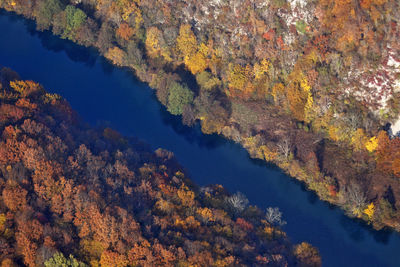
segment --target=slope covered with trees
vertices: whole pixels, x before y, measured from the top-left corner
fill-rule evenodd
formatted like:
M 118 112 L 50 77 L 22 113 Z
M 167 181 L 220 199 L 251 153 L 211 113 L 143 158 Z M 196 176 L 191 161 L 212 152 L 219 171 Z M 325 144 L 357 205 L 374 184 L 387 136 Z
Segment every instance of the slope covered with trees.
M 292 176 L 303 181 L 323 199 L 341 206 L 348 214 L 373 223 L 376 228 L 388 226 L 400 231 L 400 173 L 399 140 L 387 132 L 386 124 L 398 120 L 400 108 L 399 56 L 400 19 L 399 2 L 395 0 L 250 0 L 242 1 L 208 0 L 204 1 L 116 0 L 0 0 L 0 7 L 36 20 L 39 29 L 50 29 L 56 34 L 86 46 L 94 46 L 115 65 L 132 68 L 138 77 L 155 89 L 158 99 L 172 114 L 181 115 L 184 123 L 190 125 L 199 120 L 204 133 L 218 133 L 243 145 L 251 156 L 273 162 Z
M 197 187 L 187 178 L 171 152 L 159 149 L 153 154 L 146 145 L 133 139 L 127 139 L 109 128 L 95 130 L 82 124 L 67 102 L 57 95 L 47 93 L 37 82 L 20 80 L 17 74 L 4 67 L 0 73 L 0 266 L 100 266 L 104 267 L 127 266 L 288 266 L 320 266 L 318 251 L 305 242 L 293 247 L 279 227 L 282 222 L 278 211 L 270 208 L 266 213 L 253 206 L 249 206 L 246 198 L 239 193 L 230 196 L 221 186 Z

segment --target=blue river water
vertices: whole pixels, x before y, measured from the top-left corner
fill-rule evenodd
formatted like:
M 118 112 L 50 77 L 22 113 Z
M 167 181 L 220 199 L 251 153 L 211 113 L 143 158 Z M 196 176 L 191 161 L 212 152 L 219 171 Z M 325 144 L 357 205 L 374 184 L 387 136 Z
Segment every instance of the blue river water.
M 307 241 L 318 248 L 322 257 L 323 266 L 400 266 L 400 235 L 390 231 L 376 231 L 364 223 L 346 217 L 341 210 L 319 200 L 315 194 L 306 190 L 302 184 L 285 175 L 278 169 L 261 162 L 250 159 L 246 151 L 239 145 L 214 135 L 208 136 L 201 133 L 198 127 L 189 128 L 181 124 L 179 118 L 170 115 L 157 101 L 151 88 L 137 80 L 130 71 L 112 66 L 92 49 L 84 48 L 67 41 L 53 36 L 48 32 L 36 32 L 34 23 L 15 15 L 0 11 L 0 65 L 9 67 L 19 73 L 23 79 L 39 81 L 48 91 L 62 95 L 80 115 L 82 119 L 93 125 L 107 125 L 128 136 L 135 136 L 151 145 L 153 149 L 161 147 L 172 151 L 197 184 L 204 185 L 213 183 L 220 184 L 232 192 L 240 191 L 246 195 L 251 203 L 264 209 L 270 206 L 280 208 L 287 223 L 283 228 L 293 242 Z

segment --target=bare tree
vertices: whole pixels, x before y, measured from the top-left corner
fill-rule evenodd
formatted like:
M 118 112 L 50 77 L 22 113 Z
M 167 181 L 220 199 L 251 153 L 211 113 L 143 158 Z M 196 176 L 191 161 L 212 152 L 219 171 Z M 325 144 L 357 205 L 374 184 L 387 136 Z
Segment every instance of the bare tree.
M 286 221 L 282 220 L 282 213 L 277 206 L 274 208 L 270 207 L 266 209 L 266 215 L 265 217 L 268 222 L 273 225 L 277 225 L 282 226 L 286 224 Z
M 321 98 L 318 104 L 321 110 L 322 115 L 323 114 L 327 112 L 332 104 L 330 98 L 328 96 L 324 96 L 326 97 Z
M 349 204 L 354 215 L 359 215 L 365 207 L 366 205 L 366 198 L 365 193 L 364 193 L 359 185 L 355 183 L 351 183 L 350 185 L 345 188 L 345 201 Z
M 285 157 L 286 160 L 289 156 L 292 148 L 292 146 L 291 142 L 288 137 L 284 137 L 277 145 L 278 147 L 278 151 Z
M 226 200 L 229 205 L 233 207 L 235 211 L 239 211 L 240 212 L 244 210 L 248 204 L 249 202 L 245 195 L 239 192 L 238 192 L 229 197 L 228 196 Z
M 352 130 L 353 130 L 357 129 L 360 125 L 361 123 L 361 119 L 362 119 L 360 114 L 355 112 L 351 112 L 345 119 Z

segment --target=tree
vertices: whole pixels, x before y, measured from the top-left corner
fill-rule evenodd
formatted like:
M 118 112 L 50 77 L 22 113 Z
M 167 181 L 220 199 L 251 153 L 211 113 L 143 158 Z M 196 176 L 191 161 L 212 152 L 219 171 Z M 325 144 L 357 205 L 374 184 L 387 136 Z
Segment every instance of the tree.
M 178 50 L 184 58 L 188 56 L 190 57 L 191 56 L 196 52 L 197 48 L 197 41 L 195 36 L 191 29 L 191 26 L 187 24 L 181 24 L 179 34 L 177 38 L 177 46 Z
M 370 152 L 372 152 L 376 150 L 378 146 L 378 141 L 376 137 L 374 136 L 370 138 L 365 144 L 366 149 Z
M 226 198 L 227 203 L 233 208 L 235 212 L 242 212 L 247 206 L 249 202 L 245 195 L 240 192 L 236 192 L 235 194 L 230 196 Z
M 214 221 L 213 215 L 212 211 L 208 208 L 200 208 L 197 210 L 197 214 L 199 215 L 203 222 L 207 223 L 211 221 Z
M 272 88 L 272 90 L 271 95 L 273 96 L 275 104 L 278 105 L 283 100 L 285 91 L 285 86 L 281 83 L 276 83 Z
M 289 78 L 291 81 L 287 89 L 287 96 L 289 107 L 296 120 L 310 122 L 312 116 L 313 98 L 311 92 L 311 88 L 306 77 L 301 70 L 296 69 L 290 74 Z
M 302 243 L 296 246 L 295 247 L 294 253 L 299 262 L 298 266 L 303 267 L 314 267 L 321 266 L 321 258 L 320 258 L 318 250 L 310 245 L 310 244 L 306 242 L 302 242 Z
M 229 83 L 229 87 L 235 89 L 242 91 L 246 88 L 245 87 L 248 77 L 249 72 L 248 68 L 242 66 L 237 64 L 233 65 L 230 65 L 229 68 L 228 79 Z
M 53 21 L 53 17 L 57 14 L 61 13 L 63 9 L 62 3 L 58 0 L 47 0 L 43 1 L 38 1 L 37 4 L 34 14 L 37 22 L 38 28 L 43 29 L 48 29 L 51 25 Z
M 124 267 L 128 265 L 128 262 L 125 256 L 123 255 L 121 255 L 115 252 L 109 251 L 104 251 L 101 256 L 100 263 L 101 266 L 104 267 Z
M 142 69 L 144 65 L 145 62 L 143 58 L 143 54 L 142 50 L 138 47 L 138 45 L 136 41 L 131 41 L 128 43 L 127 50 L 127 63 L 131 66 L 136 69 Z
M 122 22 L 116 32 L 117 36 L 118 36 L 127 41 L 130 40 L 134 33 L 134 29 L 130 27 L 127 23 L 124 22 L 123 24 Z
M 363 129 L 362 128 L 358 128 L 353 134 L 353 135 L 351 139 L 351 143 L 354 147 L 356 151 L 362 150 L 366 148 L 366 144 L 368 141 L 368 140 Z
M 148 55 L 153 58 L 159 56 L 161 50 L 160 43 L 159 39 L 160 39 L 161 34 L 160 30 L 156 27 L 150 27 L 148 30 L 147 28 L 145 45 Z
M 375 212 L 375 207 L 374 203 L 371 202 L 367 207 L 368 208 L 364 209 L 363 213 L 367 215 L 369 220 L 373 220 L 372 219 Z
M 112 61 L 112 63 L 119 66 L 123 66 L 125 65 L 125 61 L 127 57 L 126 53 L 121 49 L 115 46 L 111 48 L 110 48 L 105 55 L 106 58 Z
M 11 81 L 10 83 L 10 87 L 12 88 L 23 96 L 25 97 L 39 90 L 40 88 L 39 84 L 35 82 L 31 81 Z
M 109 22 L 105 22 L 101 24 L 100 31 L 99 31 L 96 45 L 102 53 L 106 53 L 107 52 L 109 48 L 113 47 L 113 42 L 115 41 L 115 37 L 113 34 L 113 27 Z
M 281 139 L 277 145 L 278 146 L 278 150 L 284 157 L 286 159 L 288 158 L 292 149 L 292 145 L 291 142 L 288 137 L 284 137 L 286 138 Z
M 351 183 L 350 185 L 345 188 L 345 199 L 349 206 L 354 216 L 360 217 L 366 205 L 366 198 L 365 194 L 361 189 L 359 185 L 355 183 Z
M 192 73 L 192 74 L 196 74 L 201 72 L 205 70 L 207 68 L 208 64 L 207 60 L 208 50 L 207 46 L 203 43 L 201 43 L 198 50 L 193 54 L 192 54 L 185 56 L 184 60 L 185 64 Z
M 148 55 L 152 58 L 160 57 L 161 56 L 168 62 L 172 61 L 171 54 L 171 53 L 168 47 L 165 43 L 162 33 L 157 27 L 151 27 L 147 29 L 146 36 L 145 44 L 146 50 Z
M 8 208 L 12 211 L 23 210 L 25 207 L 27 203 L 27 198 L 26 200 L 27 194 L 28 192 L 24 189 L 22 188 L 18 185 L 14 186 L 8 186 L 4 189 L 2 193 L 2 197 L 3 201 L 7 208 Z
M 396 175 L 394 176 L 400 177 L 400 138 L 396 137 L 390 140 L 386 132 L 384 131 L 380 131 L 376 139 L 377 145 L 376 151 L 377 159 L 377 165 L 379 169 L 386 173 L 390 173 Z
M 23 255 L 24 262 L 27 266 L 31 267 L 35 267 L 36 266 L 35 259 L 36 261 L 37 252 L 37 248 L 38 250 L 37 244 L 28 239 L 24 234 L 18 233 L 17 233 L 15 237 L 16 237 L 17 247 L 21 250 L 21 254 Z
M 192 103 L 193 101 L 194 95 L 192 91 L 184 84 L 185 85 L 182 85 L 176 82 L 173 82 L 170 87 L 168 97 L 168 101 L 167 108 L 169 112 L 175 115 L 179 115 L 182 114 L 184 106 Z
M 283 220 L 282 219 L 282 212 L 279 211 L 279 208 L 275 207 L 275 208 L 270 207 L 268 208 L 267 208 L 265 217 L 268 222 L 273 225 L 283 226 L 287 223 Z
M 194 198 L 195 196 L 194 192 L 190 190 L 187 186 L 183 185 L 182 185 L 180 189 L 177 191 L 177 195 L 180 200 L 182 205 L 185 206 L 193 206 L 194 202 Z
M 65 10 L 65 14 L 66 22 L 62 36 L 62 38 L 66 38 L 69 39 L 74 40 L 74 36 L 76 32 L 76 31 L 86 20 L 87 16 L 82 10 L 71 5 L 68 5 Z
M 270 68 L 271 64 L 267 59 L 263 59 L 260 63 L 256 63 L 253 68 L 254 75 L 256 80 L 262 79 L 265 75 L 267 75 Z
M 213 76 L 210 72 L 206 71 L 202 71 L 196 75 L 196 80 L 199 85 L 201 88 L 206 90 L 209 91 L 215 90 L 217 88 L 222 84 L 218 77 Z
M 74 256 L 70 255 L 69 254 L 69 258 L 67 258 L 60 252 L 56 252 L 53 256 L 46 261 L 44 262 L 44 266 L 47 267 L 87 267 L 87 265 L 75 259 Z

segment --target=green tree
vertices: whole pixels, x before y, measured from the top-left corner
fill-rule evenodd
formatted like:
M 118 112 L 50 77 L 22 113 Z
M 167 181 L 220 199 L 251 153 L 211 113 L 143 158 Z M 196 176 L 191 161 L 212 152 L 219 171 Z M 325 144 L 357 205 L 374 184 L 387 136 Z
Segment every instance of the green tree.
M 168 97 L 168 108 L 167 108 L 169 112 L 175 115 L 179 115 L 182 114 L 184 106 L 193 102 L 193 97 L 194 97 L 193 93 L 186 85 L 182 85 L 176 82 L 175 82 L 171 84 Z
M 71 5 L 68 5 L 65 10 L 66 25 L 65 26 L 64 32 L 62 36 L 63 38 L 74 39 L 73 36 L 74 31 L 80 27 L 86 20 L 87 16 L 82 10 Z
M 298 32 L 302 33 L 300 34 L 305 34 L 307 26 L 305 22 L 303 20 L 299 20 L 295 23 L 297 24 L 295 25 Z
M 53 19 L 54 15 L 61 13 L 63 11 L 63 7 L 62 3 L 58 0 L 45 0 L 47 1 L 38 2 L 38 4 L 34 14 L 37 20 L 37 24 L 39 28 L 43 29 L 47 29 L 51 26 Z
M 87 267 L 87 265 L 77 260 L 71 255 L 67 259 L 62 253 L 58 252 L 57 252 L 49 259 L 45 262 L 44 261 L 44 266 L 47 267 Z

